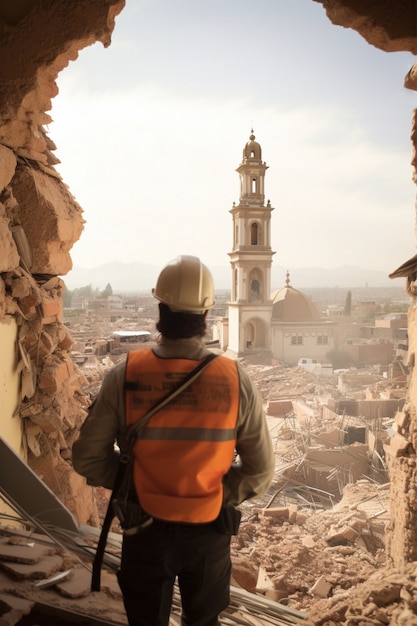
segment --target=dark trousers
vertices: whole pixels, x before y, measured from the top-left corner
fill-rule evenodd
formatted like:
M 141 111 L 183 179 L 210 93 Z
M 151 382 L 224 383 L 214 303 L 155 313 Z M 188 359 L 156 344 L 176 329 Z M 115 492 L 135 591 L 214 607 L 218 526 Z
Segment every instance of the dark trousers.
M 221 534 L 212 524 L 192 525 L 171 523 L 154 520 L 153 524 L 139 534 L 123 537 L 121 565 L 118 574 L 118 580 L 123 596 L 129 626 L 168 626 L 173 594 L 174 581 L 177 577 L 181 597 L 182 613 L 182 626 L 219 626 L 218 614 L 228 606 L 230 598 L 230 580 L 231 570 L 230 547 L 230 535 Z

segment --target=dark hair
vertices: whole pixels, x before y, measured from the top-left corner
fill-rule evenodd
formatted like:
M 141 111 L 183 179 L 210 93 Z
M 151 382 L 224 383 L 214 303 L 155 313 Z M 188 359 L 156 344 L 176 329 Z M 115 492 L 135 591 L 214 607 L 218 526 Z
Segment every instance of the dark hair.
M 203 314 L 197 314 L 185 312 L 174 312 L 165 303 L 159 303 L 159 320 L 156 325 L 157 330 L 166 338 L 171 339 L 189 338 L 195 336 L 203 337 L 206 332 L 206 316 Z

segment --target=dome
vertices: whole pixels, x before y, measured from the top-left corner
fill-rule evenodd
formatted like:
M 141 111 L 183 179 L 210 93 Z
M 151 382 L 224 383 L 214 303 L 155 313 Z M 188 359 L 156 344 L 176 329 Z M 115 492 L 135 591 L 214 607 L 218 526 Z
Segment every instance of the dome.
M 272 313 L 272 319 L 284 322 L 315 322 L 321 319 L 320 313 L 314 304 L 306 295 L 287 284 L 286 286 L 274 292 L 271 296 L 273 302 Z
M 255 140 L 255 136 L 252 131 L 251 136 L 250 134 L 249 140 L 246 144 L 243 150 L 243 156 L 244 160 L 247 159 L 255 159 L 259 161 L 261 160 L 262 153 L 260 144 Z

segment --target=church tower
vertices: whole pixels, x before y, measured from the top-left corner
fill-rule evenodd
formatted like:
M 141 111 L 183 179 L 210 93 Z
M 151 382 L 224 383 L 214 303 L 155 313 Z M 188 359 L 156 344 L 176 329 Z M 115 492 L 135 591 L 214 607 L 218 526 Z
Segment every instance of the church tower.
M 267 165 L 262 160 L 262 150 L 252 131 L 248 141 L 244 147 L 242 161 L 237 169 L 240 179 L 240 197 L 238 206 L 234 202 L 231 211 L 233 222 L 233 247 L 229 254 L 232 273 L 231 297 L 228 306 L 228 351 L 240 356 L 248 352 L 264 350 L 269 352 L 271 347 L 271 323 L 272 311 L 271 288 L 271 266 L 274 253 L 271 248 L 271 237 L 270 228 L 272 207 L 270 201 L 265 204 L 264 182 Z

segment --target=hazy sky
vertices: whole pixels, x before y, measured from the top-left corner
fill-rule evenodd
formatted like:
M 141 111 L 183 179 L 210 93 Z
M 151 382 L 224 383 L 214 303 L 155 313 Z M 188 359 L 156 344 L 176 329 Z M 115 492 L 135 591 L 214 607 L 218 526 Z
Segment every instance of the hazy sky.
M 239 177 L 236 171 L 252 127 L 268 167 L 266 175 L 266 198 L 272 203 L 272 245 L 275 263 L 290 268 L 313 266 L 331 268 L 347 264 L 390 272 L 415 253 L 414 220 L 415 187 L 412 181 L 411 115 L 417 101 L 417 93 L 403 88 L 404 78 L 416 59 L 409 53 L 385 53 L 367 44 L 357 32 L 332 25 L 321 4 L 308 0 L 127 0 L 125 8 L 117 18 L 111 46 L 106 49 L 99 43 L 81 51 L 78 60 L 71 63 L 58 77 L 59 95 L 54 99 L 49 134 L 57 146 L 58 169 L 84 211 L 85 231 L 72 250 L 73 266 L 90 268 L 112 261 L 143 261 L 163 265 L 179 254 L 196 254 L 210 266 L 228 265 L 232 241 L 231 203 L 239 201 Z

